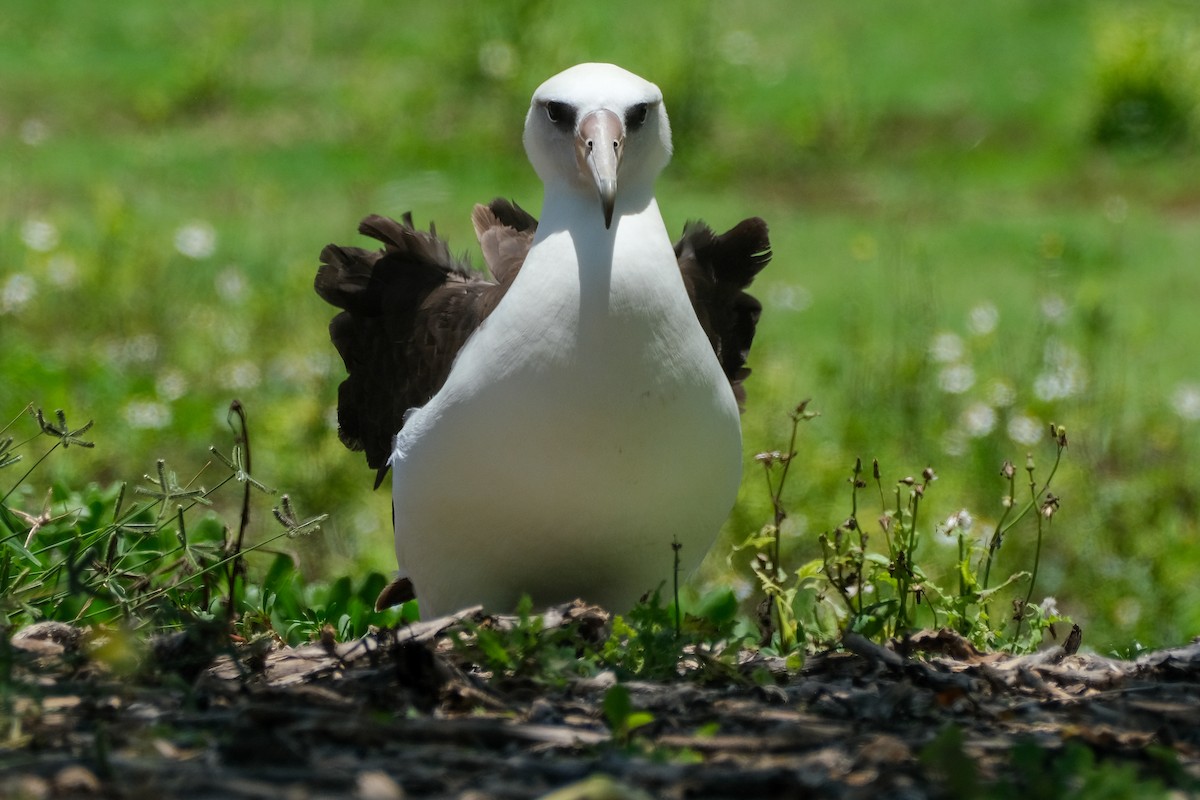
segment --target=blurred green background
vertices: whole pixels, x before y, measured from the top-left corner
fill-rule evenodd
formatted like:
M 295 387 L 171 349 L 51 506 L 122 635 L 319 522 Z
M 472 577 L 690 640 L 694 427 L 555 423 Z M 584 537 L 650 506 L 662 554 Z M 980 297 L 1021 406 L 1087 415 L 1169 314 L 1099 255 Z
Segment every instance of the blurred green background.
M 806 396 L 823 416 L 804 427 L 787 495 L 789 556 L 796 565 L 816 553 L 815 537 L 849 515 L 848 473 L 855 457 L 878 457 L 888 481 L 932 465 L 941 477 L 927 496 L 928 520 L 969 509 L 981 538 L 1001 512 L 1000 463 L 1034 454 L 1044 474 L 1054 451 L 1043 432 L 1050 421 L 1068 426 L 1071 444 L 1054 489 L 1064 506 L 1052 525 L 1038 589 L 1084 626 L 1085 643 L 1103 652 L 1182 642 L 1200 632 L 1200 463 L 1200 157 L 1200 7 L 1193 3 L 1006 0 L 979 2 L 762 2 L 564 3 L 208 2 L 8 0 L 0 17 L 0 415 L 11 419 L 28 403 L 95 421 L 96 449 L 57 459 L 28 492 L 40 496 L 46 482 L 136 480 L 163 456 L 183 478 L 203 470 L 209 444 L 229 445 L 226 408 L 234 396 L 249 408 L 257 476 L 289 493 L 304 513 L 331 512 L 322 536 L 304 543 L 304 565 L 317 575 L 393 567 L 387 492 L 372 493 L 364 461 L 338 444 L 331 420 L 342 367 L 325 336 L 330 311 L 310 290 L 318 253 L 326 242 L 361 243 L 354 226 L 364 214 L 413 212 L 420 226 L 433 219 L 456 251 L 474 253 L 470 205 L 502 194 L 538 213 L 541 193 L 519 141 L 529 94 L 544 78 L 580 60 L 614 61 L 660 84 L 676 131 L 676 158 L 660 182 L 659 201 L 673 233 L 697 216 L 722 229 L 753 213 L 770 221 L 776 259 L 755 287 L 764 304 L 745 425 L 747 477 L 725 544 L 768 521 L 768 502 L 752 453 L 786 446 L 789 409 Z M 1006 539 L 997 570 L 1030 567 L 1028 527 Z M 726 573 L 723 545 L 707 561 L 704 577 L 748 587 L 745 577 Z M 949 566 L 953 547 L 930 534 L 924 556 Z

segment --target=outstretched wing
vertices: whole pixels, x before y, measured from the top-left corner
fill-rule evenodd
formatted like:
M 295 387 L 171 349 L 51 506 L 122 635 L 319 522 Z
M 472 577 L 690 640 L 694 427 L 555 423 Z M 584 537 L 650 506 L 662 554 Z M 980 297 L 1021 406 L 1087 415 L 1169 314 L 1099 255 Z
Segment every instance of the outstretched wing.
M 464 259 L 455 259 L 434 228 L 418 232 L 408 213 L 400 223 L 377 215 L 364 219 L 358 230 L 384 244 L 379 251 L 329 245 L 322 252 L 314 288 L 323 299 L 342 310 L 330 323 L 330 336 L 349 373 L 338 392 L 339 438 L 349 449 L 365 451 L 369 466 L 377 470 L 376 487 L 386 474 L 394 440 L 408 410 L 425 404 L 444 383 L 454 359 L 464 343 L 498 303 L 518 270 L 504 263 L 493 266 L 494 281 L 470 269 Z M 513 249 L 508 239 L 521 237 L 521 231 L 511 227 L 533 219 L 514 204 L 496 200 L 490 207 L 477 209 L 477 230 L 500 254 Z
M 694 309 L 731 384 L 740 409 L 744 409 L 745 399 L 744 381 L 751 371 L 745 366 L 762 308 L 760 302 L 745 291 L 759 272 L 770 262 L 771 254 L 767 225 L 761 218 L 749 218 L 723 234 L 717 235 L 703 222 L 695 221 L 686 223 L 683 236 L 675 246 L 675 253 Z
M 342 310 L 330 323 L 330 335 L 349 373 L 338 389 L 339 439 L 352 450 L 365 450 L 369 466 L 377 470 L 376 488 L 385 478 L 396 432 L 401 429 L 407 410 L 425 405 L 443 385 L 459 350 L 498 303 L 523 264 L 536 232 L 537 221 L 513 202 L 498 199 L 486 206 L 476 206 L 471 218 L 493 281 L 470 269 L 464 259 L 454 259 L 431 225 L 429 232 L 415 230 L 409 213 L 399 222 L 374 215 L 363 220 L 358 230 L 385 245 L 376 251 L 330 245 L 323 250 L 314 288 L 323 299 Z M 771 258 L 766 222 L 752 217 L 719 236 L 701 222 L 689 222 L 674 250 L 696 313 L 733 388 L 740 407 L 745 403 L 744 381 L 750 371 L 745 365 L 761 309 L 759 302 L 744 291 Z

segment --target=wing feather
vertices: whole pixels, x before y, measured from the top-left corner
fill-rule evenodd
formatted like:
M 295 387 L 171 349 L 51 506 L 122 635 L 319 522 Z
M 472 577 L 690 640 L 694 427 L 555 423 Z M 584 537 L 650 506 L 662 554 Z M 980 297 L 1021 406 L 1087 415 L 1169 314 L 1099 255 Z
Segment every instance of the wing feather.
M 365 451 L 368 465 L 377 470 L 376 487 L 386 475 L 395 437 L 410 409 L 424 405 L 441 388 L 461 347 L 500 301 L 520 270 L 536 233 L 537 220 L 513 202 L 501 199 L 474 208 L 472 222 L 493 281 L 471 269 L 464 259 L 455 259 L 432 225 L 428 232 L 416 230 L 409 213 L 398 221 L 375 215 L 362 220 L 359 231 L 384 245 L 378 250 L 328 245 L 322 252 L 314 288 L 323 299 L 341 310 L 330 323 L 330 336 L 349 373 L 338 391 L 339 438 L 349 449 Z M 744 381 L 751 371 L 745 367 L 762 305 L 745 290 L 771 258 L 768 230 L 763 220 L 751 217 L 720 236 L 702 222 L 689 222 L 674 250 L 693 306 L 742 408 L 745 401 Z

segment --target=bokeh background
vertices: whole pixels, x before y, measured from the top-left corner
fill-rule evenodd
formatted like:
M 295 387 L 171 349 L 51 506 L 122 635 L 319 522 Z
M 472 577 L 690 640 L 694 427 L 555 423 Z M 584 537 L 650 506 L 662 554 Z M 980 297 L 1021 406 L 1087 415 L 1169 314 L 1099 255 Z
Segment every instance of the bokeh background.
M 519 139 L 530 92 L 546 77 L 580 60 L 614 61 L 660 84 L 674 125 L 677 156 L 660 183 L 659 200 L 672 232 L 696 216 L 722 229 L 753 213 L 770 221 L 776 259 L 755 286 L 766 307 L 752 358 L 743 497 L 702 577 L 750 590 L 748 573 L 726 568 L 725 550 L 769 519 L 767 495 L 753 453 L 786 447 L 790 408 L 807 396 L 822 416 L 803 427 L 788 488 L 787 556 L 797 565 L 816 554 L 815 537 L 850 514 L 848 475 L 855 458 L 878 458 L 887 481 L 933 466 L 940 477 L 925 502 L 932 521 L 967 509 L 981 540 L 1001 513 L 1000 463 L 1033 456 L 1043 476 L 1055 452 L 1044 431 L 1051 421 L 1068 426 L 1070 446 L 1053 487 L 1063 504 L 1050 529 L 1038 588 L 1085 627 L 1085 643 L 1105 653 L 1181 642 L 1200 632 L 1200 269 L 1200 8 L 1192 3 L 1017 0 L 856 2 L 471 3 L 277 2 L 8 0 L 0 17 L 0 413 L 20 438 L 31 431 L 26 404 L 94 421 L 95 449 L 56 459 L 25 491 L 40 495 L 48 482 L 137 481 L 161 456 L 182 476 L 203 475 L 209 444 L 229 445 L 226 409 L 235 396 L 248 407 L 258 478 L 289 493 L 304 513 L 331 513 L 322 533 L 298 546 L 306 570 L 319 577 L 392 566 L 387 493 L 372 493 L 366 465 L 337 442 L 332 421 L 341 365 L 325 337 L 330 311 L 310 290 L 320 248 L 328 242 L 360 243 L 355 223 L 367 213 L 412 213 L 475 258 L 468 214 L 473 203 L 504 195 L 538 213 L 541 192 Z M 997 570 L 1029 568 L 1031 527 L 1019 527 L 1005 542 Z M 930 526 L 922 555 L 949 568 L 955 549 Z

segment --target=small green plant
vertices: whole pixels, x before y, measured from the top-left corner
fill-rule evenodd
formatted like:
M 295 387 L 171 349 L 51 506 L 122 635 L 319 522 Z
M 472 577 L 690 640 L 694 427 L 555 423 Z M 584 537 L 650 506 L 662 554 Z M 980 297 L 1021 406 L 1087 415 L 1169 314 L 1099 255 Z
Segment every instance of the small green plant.
M 561 687 L 572 677 L 582 677 L 595 674 L 599 669 L 594 646 L 579 634 L 578 626 L 572 622 L 546 629 L 542 615 L 533 613 L 532 599 L 523 594 L 516 608 L 516 622 L 510 626 L 499 626 L 494 618 L 480 623 L 464 620 L 465 632 L 451 631 L 450 636 L 458 652 L 492 674 L 493 679 L 512 680 L 530 680 L 541 685 Z
M 868 480 L 862 459 L 856 459 L 849 477 L 850 513 L 843 521 L 817 538 L 821 554 L 792 573 L 782 567 L 779 531 L 786 514 L 781 497 L 794 451 L 798 423 L 814 417 L 804 402 L 791 413 L 792 433 L 787 453 L 761 453 L 757 459 L 765 466 L 774 519 L 734 549 L 751 551 L 750 563 L 769 609 L 767 639 L 785 653 L 834 639 L 848 630 L 880 641 L 905 637 L 921 626 L 951 627 L 981 647 L 1003 646 L 1020 652 L 1032 651 L 1062 618 L 1052 601 L 1032 604 L 1040 564 L 1043 540 L 1062 501 L 1050 489 L 1068 441 L 1065 429 L 1053 423 L 1048 430 L 1057 450 L 1052 468 L 1043 480 L 1037 480 L 1033 455 L 1027 456 L 1028 499 L 1020 504 L 1014 498 L 1016 469 L 1006 461 L 1000 473 L 1008 485 L 1000 518 L 985 547 L 975 543 L 970 533 L 975 520 L 963 509 L 939 524 L 930 526 L 923 508 L 938 474 L 932 467 L 902 478 L 886 490 L 878 460 L 872 461 Z M 1033 570 L 1016 571 L 996 587 L 990 584 L 993 563 L 1006 535 L 1032 514 L 1036 524 Z M 931 527 L 938 536 L 954 537 L 958 556 L 950 573 L 955 589 L 942 589 L 922 547 Z M 862 519 L 863 493 L 873 488 L 878 497 L 877 533 L 872 537 Z M 996 621 L 990 610 L 996 595 L 1018 591 L 1018 585 L 1025 591 L 1013 599 L 1013 615 Z
M 946 796 L 971 800 L 977 798 L 991 800 L 1043 800 L 1075 799 L 1136 800 L 1173 796 L 1159 779 L 1139 775 L 1136 765 L 1098 760 L 1090 746 L 1077 742 L 1069 742 L 1060 749 L 1048 749 L 1029 738 L 1018 740 L 1008 756 L 1008 764 L 999 780 L 985 783 L 973 758 L 966 750 L 963 730 L 955 725 L 948 725 L 920 751 L 920 762 L 938 783 Z M 1185 778 L 1178 782 L 1185 786 L 1190 782 Z
M 493 617 L 480 622 L 463 620 L 463 630 L 449 632 L 458 653 L 500 680 L 529 680 L 541 685 L 561 687 L 573 678 L 591 676 L 608 669 L 622 679 L 667 680 L 684 676 L 701 681 L 716 672 L 728 672 L 745 637 L 738 634 L 737 601 L 726 589 L 703 597 L 690 614 L 662 603 L 659 591 L 651 592 L 626 615 L 614 615 L 606 630 L 594 630 L 591 617 L 586 631 L 578 619 L 547 628 L 541 615 L 534 614 L 531 599 L 524 595 L 517 605 L 515 622 Z M 675 624 L 678 618 L 681 628 L 677 634 Z
M 645 711 L 639 711 L 634 708 L 628 687 L 618 682 L 607 690 L 602 702 L 602 706 L 606 722 L 615 739 L 621 744 L 627 746 L 634 731 L 655 721 L 653 714 Z
M 85 438 L 93 423 L 72 427 L 61 410 L 50 420 L 42 411 L 28 408 L 0 431 L 0 478 L 14 472 L 18 464 L 31 463 L 0 493 L 0 624 L 12 628 L 46 618 L 86 626 L 115 626 L 148 634 L 221 621 L 226 632 L 248 637 L 269 633 L 292 643 L 315 636 L 328 623 L 344 638 L 362 635 L 372 625 L 394 624 L 415 609 L 375 612 L 371 604 L 385 578 L 372 574 L 357 588 L 347 578 L 328 586 L 304 584 L 292 558 L 270 549 L 275 543 L 318 531 L 324 516 L 301 518 L 287 494 L 280 496 L 272 511 L 279 528 L 251 543 L 247 538 L 252 492 L 265 496 L 275 493 L 251 475 L 249 441 L 244 410 L 236 403 L 230 410 L 236 440 L 229 456 L 211 447 L 211 461 L 185 480 L 162 459 L 132 490 L 125 482 L 105 488 L 91 485 L 79 490 L 55 483 L 44 496 L 31 488 L 35 471 L 57 451 L 94 445 Z M 238 484 L 242 485 L 237 527 L 226 524 L 215 510 Z M 260 579 L 250 581 L 245 555 L 272 552 L 276 556 Z M 36 431 L 18 443 L 8 432 L 23 418 L 33 419 Z M 201 474 L 223 469 L 210 489 L 199 484 Z M 26 461 L 26 455 L 47 439 L 51 445 Z
M 683 635 L 682 621 L 677 615 L 677 605 L 665 606 L 661 603 L 660 591 L 656 590 L 638 604 L 625 616 L 613 616 L 611 633 L 600 649 L 599 656 L 601 661 L 621 675 L 646 679 L 664 679 L 676 676 L 684 646 L 691 640 Z M 680 627 L 676 628 L 677 619 Z
M 760 615 L 764 629 L 763 638 L 768 645 L 775 641 L 780 652 L 788 653 L 793 651 L 803 634 L 794 610 L 798 591 L 803 578 L 796 580 L 782 567 L 782 527 L 787 515 L 782 496 L 792 461 L 796 455 L 795 445 L 800 423 L 810 421 L 819 415 L 808 410 L 809 400 L 805 399 L 788 414 L 792 424 L 787 452 L 773 451 L 756 454 L 755 460 L 762 466 L 773 513 L 772 520 L 757 531 L 749 535 L 740 545 L 734 545 L 726 559 L 731 566 L 738 553 L 750 552 L 750 565 L 763 592 L 765 608 Z

